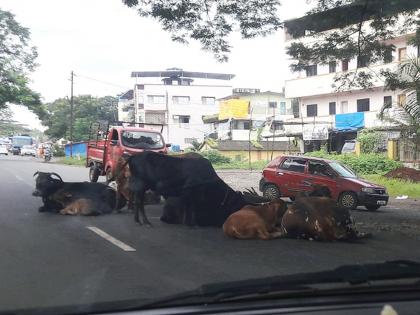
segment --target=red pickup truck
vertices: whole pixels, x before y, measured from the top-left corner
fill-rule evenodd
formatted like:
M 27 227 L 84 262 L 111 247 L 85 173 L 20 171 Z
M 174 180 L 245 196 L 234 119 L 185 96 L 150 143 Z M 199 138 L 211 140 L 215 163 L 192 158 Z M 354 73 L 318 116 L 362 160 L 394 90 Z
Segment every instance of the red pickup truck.
M 166 154 L 170 145 L 165 143 L 161 132 L 155 130 L 136 127 L 114 126 L 116 127 L 108 127 L 103 140 L 97 134 L 97 140 L 88 140 L 86 167 L 90 167 L 89 174 L 89 178 L 91 182 L 96 182 L 99 176 L 106 176 L 107 181 L 111 180 L 115 174 L 115 167 L 120 157 L 124 154 L 133 155 L 148 150 L 159 152 Z

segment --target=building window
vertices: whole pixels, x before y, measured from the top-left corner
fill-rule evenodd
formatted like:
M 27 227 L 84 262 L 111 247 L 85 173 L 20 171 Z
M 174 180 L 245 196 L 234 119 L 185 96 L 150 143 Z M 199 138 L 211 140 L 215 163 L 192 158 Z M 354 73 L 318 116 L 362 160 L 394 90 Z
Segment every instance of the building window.
M 247 121 L 239 120 L 234 120 L 232 129 L 239 130 L 249 130 L 250 128 L 250 123 L 247 119 Z
M 336 61 L 330 61 L 329 64 L 329 73 L 335 73 L 336 71 Z
M 405 94 L 402 94 L 398 95 L 398 105 L 401 106 L 405 105 L 406 103 L 406 96 Z
M 292 111 L 294 118 L 299 118 L 300 114 L 299 102 L 298 99 L 292 99 Z
M 188 96 L 173 96 L 172 99 L 173 103 L 176 104 L 183 104 L 181 105 L 189 104 L 190 100 L 190 97 Z
M 404 48 L 399 48 L 398 51 L 398 59 L 399 61 L 403 61 L 403 60 L 407 59 L 407 51 L 406 47 L 402 47 Z
M 269 101 L 271 102 L 268 102 L 268 107 L 271 108 L 277 108 L 277 102 L 273 101 Z
M 140 103 L 138 105 L 138 109 L 144 109 L 144 104 Z
M 311 65 L 306 67 L 306 73 L 307 77 L 314 76 L 318 75 L 317 74 L 317 65 Z
M 202 104 L 205 105 L 215 105 L 215 97 L 204 97 L 204 96 L 200 99 L 202 99 Z
M 350 60 L 345 59 L 343 60 L 342 61 L 342 71 L 348 71 L 349 61 Z
M 357 102 L 357 112 L 365 112 L 370 110 L 370 99 L 368 98 L 364 99 L 358 99 Z
M 286 115 L 286 102 L 280 102 L 280 107 L 279 114 L 282 115 Z
M 392 105 L 392 96 L 384 96 L 384 106 L 389 107 L 393 106 Z
M 284 123 L 282 122 L 275 121 L 271 123 L 270 130 L 271 132 L 276 131 L 283 131 L 284 129 Z
M 148 103 L 157 104 L 165 104 L 165 96 L 163 95 L 148 95 L 147 97 Z
M 194 142 L 198 142 L 198 139 L 196 138 L 184 138 L 184 143 L 189 144 L 193 144 Z
M 329 114 L 331 115 L 335 115 L 336 113 L 336 102 L 329 102 Z
M 357 59 L 357 68 L 360 68 L 367 67 L 369 62 L 369 58 L 366 56 L 358 56 Z
M 317 116 L 317 104 L 309 104 L 311 105 L 307 105 L 307 117 L 313 117 Z
M 144 85 L 142 84 L 138 84 L 137 87 L 139 90 L 144 90 Z
M 165 112 L 158 112 L 152 111 L 150 112 L 146 111 L 145 116 L 145 123 L 148 124 L 165 124 Z
M 390 50 L 386 50 L 384 53 L 384 63 L 391 63 L 393 61 L 392 50 L 388 49 Z
M 189 124 L 190 120 L 190 116 L 188 115 L 174 115 L 173 118 L 174 123 L 181 124 Z

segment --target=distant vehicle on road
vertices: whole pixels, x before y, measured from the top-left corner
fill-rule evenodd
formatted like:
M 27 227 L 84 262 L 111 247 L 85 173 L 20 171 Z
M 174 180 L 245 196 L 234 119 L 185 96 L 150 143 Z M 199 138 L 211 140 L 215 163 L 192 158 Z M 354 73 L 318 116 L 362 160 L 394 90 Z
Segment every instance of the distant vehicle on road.
M 23 145 L 20 151 L 20 155 L 23 156 L 28 155 L 36 157 L 36 149 L 31 145 Z
M 0 155 L 8 155 L 8 153 L 9 153 L 6 145 L 4 144 L 0 144 Z
M 21 152 L 21 148 L 26 145 L 32 146 L 34 143 L 34 141 L 32 137 L 25 135 L 21 135 L 23 136 L 13 136 L 12 139 L 12 154 L 15 155 L 19 155 Z
M 313 184 L 317 184 L 327 186 L 331 192 L 332 198 L 336 199 L 340 206 L 349 209 L 353 209 L 360 205 L 365 207 L 369 210 L 377 210 L 379 207 L 387 204 L 389 197 L 385 188 L 360 178 L 351 169 L 337 161 L 301 156 L 282 156 L 276 158 L 272 161 L 264 168 L 259 187 L 265 197 L 272 199 L 276 198 L 280 196 L 293 198 L 300 192 L 311 192 Z
M 99 124 L 96 133 L 96 140 L 88 140 L 86 166 L 90 168 L 89 173 L 89 178 L 91 182 L 97 182 L 99 176 L 105 175 L 108 182 L 115 176 L 115 168 L 120 158 L 123 154 L 132 155 L 148 150 L 167 154 L 170 144 L 166 144 L 160 131 L 141 127 L 137 124 L 125 122 L 116 122 L 115 125 L 108 125 L 104 134 L 105 138 L 101 139 L 102 133 L 99 129 Z

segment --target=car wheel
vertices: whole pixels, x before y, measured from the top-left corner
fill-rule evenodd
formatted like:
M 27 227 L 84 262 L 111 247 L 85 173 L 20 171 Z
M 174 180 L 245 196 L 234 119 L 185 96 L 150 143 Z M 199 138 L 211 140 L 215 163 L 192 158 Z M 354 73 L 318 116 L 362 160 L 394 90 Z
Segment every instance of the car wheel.
M 351 210 L 356 208 L 358 203 L 357 197 L 355 193 L 351 192 L 345 192 L 341 194 L 338 201 L 339 206 L 346 209 Z
M 365 206 L 367 210 L 371 211 L 375 211 L 379 209 L 380 207 L 380 205 L 367 205 Z
M 277 186 L 273 184 L 268 184 L 263 187 L 263 195 L 264 197 L 269 199 L 272 200 L 276 199 L 280 197 L 280 192 Z
M 90 182 L 97 182 L 99 177 L 99 173 L 100 173 L 98 168 L 96 166 L 92 165 L 89 170 L 89 178 Z

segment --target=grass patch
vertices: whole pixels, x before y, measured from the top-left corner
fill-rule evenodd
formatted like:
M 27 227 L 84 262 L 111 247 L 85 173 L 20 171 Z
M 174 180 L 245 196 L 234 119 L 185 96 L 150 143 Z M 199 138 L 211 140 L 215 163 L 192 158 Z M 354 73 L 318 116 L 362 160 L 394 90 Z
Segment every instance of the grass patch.
M 213 167 L 217 170 L 230 169 L 249 169 L 249 165 L 248 161 L 231 161 L 233 162 L 225 163 L 212 163 Z M 263 160 L 259 161 L 251 162 L 251 166 L 252 170 L 263 170 L 263 169 L 268 163 L 267 161 Z
M 85 166 L 86 164 L 86 159 L 84 158 L 79 159 L 75 158 L 62 158 L 58 160 L 57 163 L 68 165 Z
M 375 175 L 372 174 L 368 175 L 360 175 L 364 178 L 375 183 L 386 187 L 389 195 L 395 197 L 395 196 L 406 195 L 410 198 L 420 198 L 420 183 L 414 183 L 398 179 L 394 179 L 385 177 L 380 175 Z

